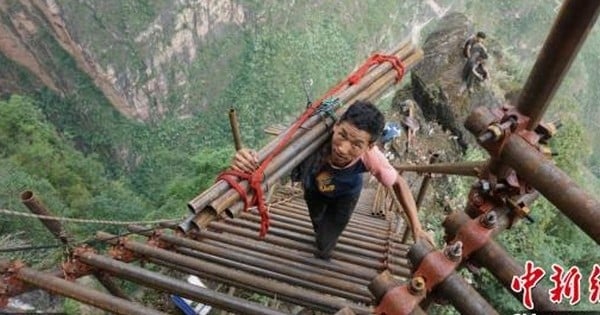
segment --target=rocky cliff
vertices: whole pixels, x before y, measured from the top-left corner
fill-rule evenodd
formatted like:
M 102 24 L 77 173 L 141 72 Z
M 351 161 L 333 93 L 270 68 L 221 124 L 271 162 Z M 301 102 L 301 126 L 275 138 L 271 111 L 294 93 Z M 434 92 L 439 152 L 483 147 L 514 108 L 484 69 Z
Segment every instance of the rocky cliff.
M 422 47 L 425 53 L 424 59 L 411 73 L 411 85 L 409 90 L 401 90 L 395 97 L 394 104 L 398 104 L 408 98 L 413 98 L 419 106 L 425 120 L 438 122 L 446 130 L 454 134 L 460 146 L 464 149 L 474 140 L 462 125 L 466 117 L 475 106 L 482 106 L 494 107 L 504 102 L 504 91 L 499 85 L 503 81 L 498 79 L 498 71 L 502 71 L 502 57 L 498 45 L 493 40 L 486 44 L 490 53 L 490 59 L 488 69 L 492 79 L 487 81 L 482 86 L 476 86 L 472 92 L 466 90 L 461 75 L 466 60 L 461 53 L 465 39 L 475 32 L 471 22 L 466 16 L 460 13 L 449 13 L 440 20 L 433 31 L 427 36 Z
M 186 71 L 197 63 L 203 43 L 226 35 L 228 29 L 241 27 L 247 18 L 242 7 L 231 0 L 195 0 L 159 1 L 151 7 L 144 2 L 110 1 L 89 1 L 17 0 L 0 2 L 0 53 L 6 58 L 19 65 L 22 69 L 6 66 L 0 73 L 0 94 L 19 92 L 24 87 L 15 82 L 24 68 L 33 78 L 32 88 L 46 87 L 62 95 L 76 93 L 77 87 L 70 75 L 65 73 L 61 63 L 74 62 L 79 71 L 87 75 L 114 107 L 127 117 L 143 121 L 159 118 L 168 110 L 165 105 L 170 98 L 177 97 L 179 106 L 176 113 L 180 115 L 188 114 L 190 104 L 198 105 L 203 99 L 191 99 L 189 91 L 198 87 L 188 81 L 192 79 Z

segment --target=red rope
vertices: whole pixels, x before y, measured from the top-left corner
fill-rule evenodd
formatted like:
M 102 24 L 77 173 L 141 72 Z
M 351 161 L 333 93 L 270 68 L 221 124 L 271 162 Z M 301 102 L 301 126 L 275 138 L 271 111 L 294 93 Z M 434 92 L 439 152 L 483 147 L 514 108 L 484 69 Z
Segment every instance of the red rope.
M 350 86 L 358 83 L 373 65 L 377 65 L 386 62 L 390 62 L 397 73 L 396 78 L 396 82 L 400 81 L 404 73 L 404 67 L 401 61 L 397 56 L 391 55 L 374 54 L 358 69 L 344 80 L 340 82 L 319 99 L 313 102 L 291 127 L 273 150 L 261 163 L 259 167 L 252 174 L 230 170 L 224 171 L 218 176 L 217 180 L 225 180 L 240 196 L 244 203 L 244 211 L 247 211 L 250 206 L 256 204 L 258 210 L 261 217 L 261 222 L 260 237 L 264 237 L 266 234 L 270 225 L 268 212 L 266 208 L 262 186 L 262 182 L 265 170 L 272 160 L 287 144 L 300 127 L 315 111 L 322 102 L 342 89 L 346 85 Z M 250 189 L 255 192 L 252 201 L 248 199 L 246 192 L 239 184 L 235 177 L 249 181 Z
M 347 81 L 349 85 L 353 85 L 359 82 L 360 80 L 367 72 L 373 65 L 377 65 L 386 62 L 390 62 L 397 73 L 396 78 L 396 82 L 400 81 L 404 74 L 404 67 L 400 59 L 394 55 L 390 55 L 374 54 L 358 69 L 354 73 L 348 77 Z

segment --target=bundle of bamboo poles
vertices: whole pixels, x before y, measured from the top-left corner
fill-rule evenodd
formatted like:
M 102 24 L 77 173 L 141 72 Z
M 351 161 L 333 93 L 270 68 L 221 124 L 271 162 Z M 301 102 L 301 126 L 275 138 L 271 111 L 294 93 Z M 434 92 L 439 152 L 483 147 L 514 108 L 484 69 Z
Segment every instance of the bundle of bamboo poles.
M 286 146 L 271 162 L 264 172 L 263 189 L 267 190 L 278 180 L 287 174 L 307 157 L 315 152 L 330 136 L 332 122 L 330 118 L 326 118 L 316 115 L 308 119 L 297 131 Z M 192 214 L 188 217 L 178 226 L 181 231 L 186 233 L 191 230 L 204 228 L 210 222 L 223 213 L 230 217 L 237 217 L 243 209 L 244 204 L 238 193 L 224 181 L 220 180 L 190 201 L 188 206 Z M 383 63 L 372 67 L 360 81 L 352 86 L 347 84 L 331 97 L 339 99 L 341 106 L 336 110 L 336 115 L 341 115 L 353 103 L 358 100 L 373 101 L 385 93 L 387 89 L 393 85 L 397 78 L 397 73 L 390 63 Z M 423 51 L 409 40 L 405 40 L 384 54 L 397 56 L 401 61 L 406 72 L 416 65 L 423 57 Z M 259 163 L 263 161 L 275 148 L 280 140 L 286 135 L 290 128 L 285 131 L 275 138 L 258 152 Z M 249 198 L 252 198 L 252 194 L 249 190 L 248 182 L 244 180 L 240 184 L 247 192 Z

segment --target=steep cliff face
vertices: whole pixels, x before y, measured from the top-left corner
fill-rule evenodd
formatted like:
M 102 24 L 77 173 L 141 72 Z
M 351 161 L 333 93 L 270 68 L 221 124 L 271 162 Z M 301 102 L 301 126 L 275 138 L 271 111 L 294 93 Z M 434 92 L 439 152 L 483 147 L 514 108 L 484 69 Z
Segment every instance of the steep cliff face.
M 44 65 L 38 52 L 32 47 L 32 43 L 36 40 L 40 26 L 47 27 L 47 22 L 38 14 L 32 12 L 33 7 L 31 1 L 24 1 L 18 6 L 18 10 L 15 9 L 16 5 L 5 2 L 0 2 L 1 23 L 0 24 L 0 51 L 5 57 L 10 59 L 21 65 L 35 75 L 39 81 L 38 84 L 43 84 L 58 93 L 61 89 L 60 84 L 57 86 L 57 78 L 54 78 L 51 71 Z M 0 75 L 4 81 L 10 82 L 11 75 L 5 71 L 1 71 Z M 9 93 L 11 88 L 3 84 L 3 93 Z
M 177 98 L 176 115 L 186 115 L 192 103 L 196 105 L 202 101 L 191 97 L 190 91 L 196 86 L 188 83 L 195 77 L 190 75 L 189 69 L 197 66 L 202 47 L 210 40 L 218 40 L 220 36 L 225 36 L 230 27 L 239 28 L 245 23 L 245 12 L 241 6 L 230 0 L 198 0 L 158 1 L 151 6 L 144 2 L 128 3 L 124 1 L 87 1 L 19 0 L 0 3 L 0 53 L 25 69 L 35 78 L 33 87 L 45 86 L 54 91 L 64 95 L 76 93 L 77 87 L 61 67 L 66 58 L 71 58 L 79 70 L 87 75 L 115 108 L 128 117 L 144 121 L 159 118 L 167 112 L 169 99 Z M 16 74 L 6 67 L 0 74 L 0 80 L 7 83 L 13 81 Z M 3 83 L 2 94 L 18 91 L 17 86 Z

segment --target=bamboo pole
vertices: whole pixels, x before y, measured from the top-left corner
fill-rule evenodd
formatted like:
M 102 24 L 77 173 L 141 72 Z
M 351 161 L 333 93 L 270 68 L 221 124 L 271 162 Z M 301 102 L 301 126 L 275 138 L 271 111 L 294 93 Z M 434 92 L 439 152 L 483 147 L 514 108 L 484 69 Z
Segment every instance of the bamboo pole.
M 242 144 L 239 126 L 236 110 L 232 107 L 229 111 L 229 120 L 233 138 L 234 142 L 235 150 L 237 151 L 241 149 L 242 149 Z

